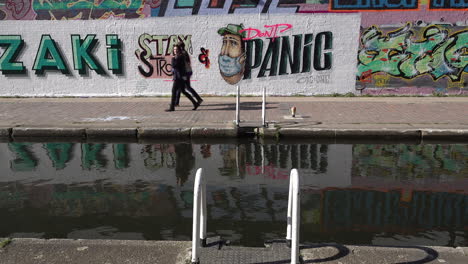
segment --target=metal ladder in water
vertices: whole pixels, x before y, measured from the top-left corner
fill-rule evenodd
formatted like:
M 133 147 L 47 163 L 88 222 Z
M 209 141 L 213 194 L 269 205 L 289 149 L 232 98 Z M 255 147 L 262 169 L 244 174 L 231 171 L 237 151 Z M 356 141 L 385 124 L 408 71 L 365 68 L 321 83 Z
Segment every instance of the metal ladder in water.
M 199 168 L 196 173 L 194 187 L 193 221 L 192 230 L 192 248 L 191 263 L 194 264 L 204 264 L 200 262 L 200 247 L 207 247 L 206 223 L 207 219 L 206 196 L 206 182 L 203 176 L 203 169 Z M 299 263 L 299 247 L 300 207 L 300 183 L 297 169 L 292 169 L 290 175 L 288 202 L 286 240 L 291 249 L 291 264 L 295 264 Z

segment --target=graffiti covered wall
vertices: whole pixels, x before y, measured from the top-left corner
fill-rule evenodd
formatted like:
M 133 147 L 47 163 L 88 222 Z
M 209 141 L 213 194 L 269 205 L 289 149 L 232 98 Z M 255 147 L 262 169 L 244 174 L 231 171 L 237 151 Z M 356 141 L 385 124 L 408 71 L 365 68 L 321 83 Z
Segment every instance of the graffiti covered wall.
M 468 47 L 467 34 L 468 0 L 349 1 L 345 0 L 163 0 L 106 1 L 68 0 L 63 1 L 11 0 L 0 0 L 0 20 L 1 26 L 0 35 L 4 34 L 3 29 L 24 24 L 25 34 L 38 26 L 26 20 L 87 20 L 83 25 L 88 28 L 94 28 L 93 20 L 114 20 L 102 23 L 115 30 L 100 33 L 120 35 L 121 24 L 114 26 L 116 19 L 123 20 L 122 24 L 133 25 L 140 43 L 152 43 L 158 46 L 160 40 L 171 45 L 171 41 L 195 40 L 210 28 L 211 21 L 223 21 L 218 27 L 243 23 L 247 30 L 242 37 L 248 50 L 257 51 L 262 40 L 263 55 L 270 54 L 266 63 L 253 53 L 240 55 L 235 61 L 223 56 L 225 64 L 219 64 L 217 47 L 193 46 L 190 55 L 195 66 L 193 79 L 204 94 L 230 94 L 229 88 L 212 90 L 205 82 L 221 81 L 217 84 L 246 84 L 241 87 L 251 87 L 255 77 L 267 81 L 256 86 L 273 85 L 280 79 L 287 85 L 275 90 L 275 94 L 291 95 L 296 94 L 324 94 L 353 92 L 357 94 L 468 94 Z M 93 92 L 82 90 L 85 95 L 146 95 L 167 94 L 167 87 L 155 83 L 170 79 L 170 56 L 166 47 L 156 47 L 151 54 L 149 49 L 137 51 L 139 58 L 135 62 L 135 49 L 132 38 L 130 42 L 122 41 L 120 49 L 123 58 L 122 69 L 107 69 L 120 74 L 118 80 L 111 85 L 119 84 L 119 88 L 101 89 L 101 84 L 92 86 Z M 307 46 L 306 33 L 316 34 L 310 42 L 314 47 L 317 34 L 322 32 L 319 42 L 323 42 L 322 48 L 331 51 L 333 61 L 337 56 L 336 40 L 348 36 L 332 34 L 333 39 L 331 43 L 325 29 L 317 28 L 315 17 L 333 13 L 341 20 L 327 24 L 340 32 L 339 26 L 347 27 L 346 33 L 359 35 L 355 42 L 346 48 L 347 56 L 353 56 L 352 61 L 344 60 L 346 69 L 337 69 L 337 64 L 326 64 L 330 59 L 325 51 L 321 56 L 320 65 L 311 61 L 310 69 L 315 70 L 315 74 L 304 74 L 307 64 L 297 62 L 302 55 L 294 52 L 298 24 L 289 30 L 284 26 L 264 28 L 275 24 L 268 21 L 270 14 L 281 14 L 289 18 L 298 13 L 303 14 L 304 26 L 302 45 Z M 220 67 L 228 71 L 227 63 L 234 65 L 227 74 L 233 74 L 240 67 L 239 77 L 225 76 L 218 80 L 206 78 L 204 74 L 208 71 L 220 71 Z M 340 88 L 345 82 L 326 72 L 338 73 L 342 71 L 354 73 L 353 88 Z M 193 20 L 198 23 L 194 30 L 184 30 L 185 34 L 175 31 L 176 27 L 167 25 L 164 19 L 178 16 L 177 24 L 189 29 Z M 2 91 L 0 95 L 29 95 L 16 87 L 5 87 L 5 79 L 0 76 Z M 281 43 L 269 46 L 265 41 L 273 36 L 274 30 L 290 36 L 288 41 L 279 38 Z M 64 95 L 57 87 L 37 91 L 33 95 Z M 350 13 L 360 17 L 359 29 L 349 23 Z M 235 19 L 241 14 L 258 23 L 248 23 Z M 0 55 L 11 40 L 0 41 Z M 17 63 L 12 72 L 23 72 Z M 290 52 L 282 48 L 282 44 L 290 44 Z M 60 27 L 50 32 L 40 32 L 44 35 L 60 31 Z M 22 24 L 7 24 L 14 20 L 22 20 Z M 247 88 L 247 93 L 259 93 L 254 89 Z M 81 37 L 98 33 L 86 31 Z M 4 69 L 5 56 L 0 65 Z M 315 50 L 310 53 L 313 61 Z M 275 55 L 279 61 L 275 64 Z M 286 24 L 283 19 L 279 24 Z
M 99 20 L 85 21 L 3 21 L 0 30 L 0 45 L 3 50 L 0 59 L 0 80 L 3 85 L 0 96 L 122 96 L 170 94 L 172 83 L 172 60 L 174 44 L 182 43 L 191 59 L 192 77 L 191 81 L 201 94 L 235 94 L 235 84 L 241 85 L 243 94 L 260 94 L 264 86 L 268 87 L 269 94 L 285 95 L 302 94 L 344 93 L 354 91 L 354 76 L 360 18 L 358 14 L 339 15 L 335 14 L 310 15 L 268 15 L 263 17 L 244 15 L 233 17 L 214 16 L 157 18 L 142 20 L 115 20 L 111 23 Z

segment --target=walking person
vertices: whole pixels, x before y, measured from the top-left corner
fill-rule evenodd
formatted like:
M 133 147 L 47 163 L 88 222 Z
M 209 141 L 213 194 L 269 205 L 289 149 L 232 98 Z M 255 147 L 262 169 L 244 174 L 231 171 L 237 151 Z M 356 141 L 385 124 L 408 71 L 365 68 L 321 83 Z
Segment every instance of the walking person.
M 182 53 L 182 48 L 178 45 L 174 45 L 173 52 L 174 56 L 171 61 L 173 78 L 173 83 L 171 101 L 169 108 L 170 109 L 166 109 L 167 112 L 174 111 L 176 102 L 177 92 L 182 93 L 192 102 L 193 106 L 192 110 L 196 110 L 200 104 L 195 101 L 191 95 L 185 90 L 185 85 L 186 81 L 185 81 L 187 73 L 186 74 L 185 59 Z
M 184 56 L 185 60 L 186 79 L 185 80 L 185 90 L 191 94 L 197 101 L 199 106 L 202 102 L 203 102 L 203 100 L 199 95 L 191 86 L 191 84 L 190 79 L 193 73 L 192 71 L 190 57 L 188 53 L 185 49 L 185 45 L 183 42 L 179 42 L 177 45 L 181 47 L 182 55 Z M 180 90 L 176 95 L 176 97 L 175 106 L 179 106 L 180 96 Z

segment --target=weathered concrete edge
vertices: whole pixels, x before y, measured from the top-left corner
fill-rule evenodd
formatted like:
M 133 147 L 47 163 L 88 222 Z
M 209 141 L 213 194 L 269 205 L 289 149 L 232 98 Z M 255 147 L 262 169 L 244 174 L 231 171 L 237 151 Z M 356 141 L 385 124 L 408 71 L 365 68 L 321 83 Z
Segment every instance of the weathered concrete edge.
M 10 136 L 12 139 L 26 137 L 57 137 L 78 138 L 85 138 L 85 128 L 56 128 L 50 127 L 36 128 L 20 127 L 10 129 L 11 133 Z
M 245 136 L 245 133 L 240 133 L 238 127 L 214 127 L 210 128 L 202 127 L 182 127 L 170 128 L 166 127 L 154 128 L 149 127 L 137 128 L 69 128 L 35 127 L 31 128 L 25 127 L 16 127 L 14 128 L 0 128 L 0 139 L 6 140 L 26 138 L 66 138 L 89 139 L 122 138 L 135 140 L 140 139 L 179 138 L 193 139 L 214 138 L 236 138 Z M 441 140 L 448 140 L 458 142 L 463 142 L 468 141 L 468 129 L 341 129 L 319 128 L 264 128 L 260 127 L 255 130 L 255 134 L 263 138 L 277 139 L 282 138 L 337 139 L 358 139 L 362 138 L 369 139 L 396 139 Z
M 278 132 L 280 138 L 325 138 L 348 139 L 366 138 L 381 139 L 383 138 L 388 139 L 404 139 L 439 140 L 468 141 L 468 129 L 332 129 L 310 128 L 279 128 L 277 134 Z M 277 131 L 270 129 L 263 129 L 266 130 L 271 130 L 270 134 Z
M 226 138 L 233 137 L 238 137 L 238 132 L 237 128 L 224 127 L 218 128 L 195 127 L 192 127 L 190 131 L 190 137 L 193 138 L 211 138 L 228 137 Z
M 137 129 L 137 135 L 138 139 L 164 138 L 190 138 L 191 128 L 156 128 L 142 127 Z

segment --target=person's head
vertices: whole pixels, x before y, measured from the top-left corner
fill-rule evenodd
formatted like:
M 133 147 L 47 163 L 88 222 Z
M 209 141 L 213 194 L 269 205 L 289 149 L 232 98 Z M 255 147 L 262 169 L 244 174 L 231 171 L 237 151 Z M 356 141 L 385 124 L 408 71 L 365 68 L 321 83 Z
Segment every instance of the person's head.
M 181 53 L 181 48 L 177 43 L 175 46 L 174 44 L 173 51 L 173 55 L 176 56 L 180 55 Z
M 185 51 L 185 43 L 181 41 L 176 44 L 181 48 L 181 51 Z
M 238 25 L 230 24 L 225 27 L 218 30 L 218 34 L 220 34 L 223 38 L 223 42 L 220 54 L 219 55 L 218 62 L 220 69 L 220 73 L 224 80 L 230 84 L 235 84 L 241 80 L 244 72 L 245 60 L 245 44 L 243 40 L 246 34 L 240 31 L 244 29 L 242 24 Z

